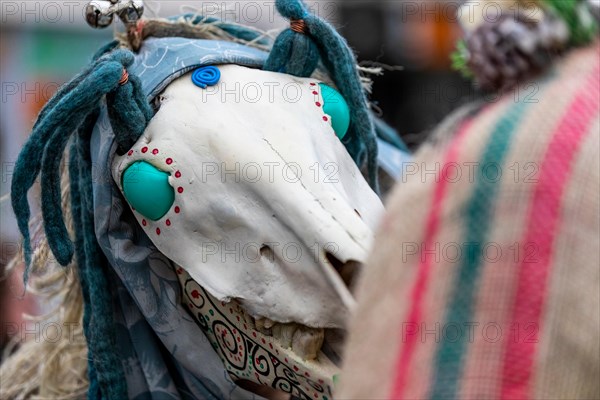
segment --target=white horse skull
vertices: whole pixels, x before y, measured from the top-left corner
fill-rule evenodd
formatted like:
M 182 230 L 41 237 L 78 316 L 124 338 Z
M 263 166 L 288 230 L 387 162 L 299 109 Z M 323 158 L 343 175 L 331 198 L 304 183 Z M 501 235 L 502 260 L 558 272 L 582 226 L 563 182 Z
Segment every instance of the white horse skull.
M 124 172 L 135 162 L 143 161 L 168 174 L 169 189 L 174 193 L 174 200 L 164 215 L 154 221 L 134 210 L 136 217 L 158 249 L 186 271 L 213 296 L 222 301 L 238 300 L 250 315 L 280 323 L 292 322 L 314 328 L 343 328 L 354 299 L 338 272 L 343 263 L 364 262 L 373 238 L 373 230 L 383 209 L 381 202 L 368 185 L 332 128 L 331 117 L 323 112 L 323 97 L 318 81 L 233 65 L 220 65 L 221 79 L 215 86 L 202 89 L 191 82 L 190 73 L 171 83 L 160 97 L 160 108 L 142 136 L 127 154 L 114 157 L 113 178 L 123 191 Z M 145 194 L 150 202 L 156 194 L 151 187 Z

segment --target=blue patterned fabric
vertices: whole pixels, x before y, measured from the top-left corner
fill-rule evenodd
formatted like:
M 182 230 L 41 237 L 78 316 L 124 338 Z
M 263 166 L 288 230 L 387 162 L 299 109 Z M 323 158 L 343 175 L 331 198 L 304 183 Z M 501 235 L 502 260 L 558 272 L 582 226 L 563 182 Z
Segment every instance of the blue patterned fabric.
M 261 68 L 269 54 L 260 50 L 232 42 L 209 40 L 188 39 L 175 37 L 171 38 L 152 38 L 146 39 L 132 66 L 129 70 L 141 79 L 143 91 L 147 94 L 150 100 L 167 87 L 169 83 L 190 71 L 201 66 L 224 64 L 234 64 L 252 67 Z
M 115 301 L 115 317 L 118 327 L 117 338 L 128 385 L 129 399 L 255 399 L 260 398 L 236 386 L 226 372 L 220 359 L 186 309 L 180 304 L 181 290 L 171 261 L 157 250 L 138 224 L 112 178 L 110 168 L 116 145 L 105 107 L 101 112 L 93 133 L 91 142 L 92 162 L 95 167 L 93 179 L 95 227 L 97 239 L 114 271 L 114 287 L 117 294 Z M 253 67 L 261 67 L 267 53 L 230 42 L 173 38 L 147 39 L 129 70 L 141 79 L 144 93 L 150 98 L 161 92 L 173 80 L 199 66 L 232 63 Z

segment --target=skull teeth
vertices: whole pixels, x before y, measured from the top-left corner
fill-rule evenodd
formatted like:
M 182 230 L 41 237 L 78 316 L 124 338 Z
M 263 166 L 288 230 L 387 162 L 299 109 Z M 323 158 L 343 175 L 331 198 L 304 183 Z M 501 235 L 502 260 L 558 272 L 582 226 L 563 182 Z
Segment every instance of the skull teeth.
M 278 339 L 280 343 L 283 347 L 290 348 L 298 355 L 307 360 L 311 360 L 316 359 L 319 352 L 323 344 L 324 338 L 324 329 L 320 328 L 311 328 L 303 325 L 292 323 L 286 324 L 275 324 L 272 329 L 272 334 L 274 338 Z
M 325 332 L 323 328 L 312 328 L 301 324 L 293 323 L 279 323 L 264 317 L 253 317 L 244 312 L 244 318 L 247 323 L 255 329 L 263 334 L 274 338 L 278 340 L 282 347 L 287 348 L 291 348 L 294 353 L 306 360 L 315 360 L 324 342 Z
M 301 357 L 307 360 L 312 360 L 316 359 L 319 351 L 320 350 L 324 340 L 324 331 L 321 327 L 320 329 L 311 328 L 301 325 L 299 325 L 297 330 L 294 333 L 292 340 L 292 350 Z
M 265 335 L 270 336 L 272 336 L 272 332 L 271 329 L 274 324 L 274 322 L 266 318 L 262 317 L 255 318 L 255 321 L 254 321 L 256 329 L 257 330 Z
M 293 323 L 286 324 L 276 324 L 272 329 L 273 337 L 279 340 L 281 345 L 286 348 L 292 348 L 292 343 L 293 337 L 298 325 Z

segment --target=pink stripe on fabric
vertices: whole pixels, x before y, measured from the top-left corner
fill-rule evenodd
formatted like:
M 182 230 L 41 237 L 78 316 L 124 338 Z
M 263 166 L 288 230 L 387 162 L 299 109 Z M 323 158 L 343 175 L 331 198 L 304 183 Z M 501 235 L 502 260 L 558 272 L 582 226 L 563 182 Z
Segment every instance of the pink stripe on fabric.
M 431 257 L 426 256 L 425 258 L 421 257 L 416 280 L 412 288 L 410 297 L 411 305 L 407 320 L 402 322 L 417 324 L 422 320 L 422 303 L 427 287 L 432 268 Z M 442 168 L 442 176 L 438 177 L 438 181 L 433 194 L 431 210 L 427 218 L 426 227 L 424 236 L 425 248 L 431 248 L 438 231 L 443 201 L 447 190 L 447 185 L 450 180 L 447 176 L 449 168 Z M 400 349 L 394 370 L 395 376 L 390 396 L 391 399 L 401 398 L 405 389 L 406 379 L 413 354 L 416 348 L 417 340 L 417 335 L 409 335 Z M 463 140 L 473 121 L 469 120 L 462 125 L 456 137 L 450 144 L 445 156 L 444 166 L 457 161 Z
M 540 168 L 539 180 L 535 187 L 531 202 L 526 231 L 522 245 L 535 244 L 536 251 L 534 263 L 529 263 L 525 260 L 520 263 L 517 290 L 512 315 L 512 327 L 526 333 L 534 332 L 530 335 L 522 335 L 516 340 L 512 338 L 508 341 L 504 359 L 501 399 L 527 399 L 531 397 L 533 369 L 543 310 L 547 295 L 548 279 L 552 263 L 554 242 L 560 227 L 561 202 L 564 189 L 571 173 L 573 161 L 590 126 L 600 107 L 599 83 L 600 65 L 596 65 L 591 75 L 582 86 L 554 132 Z

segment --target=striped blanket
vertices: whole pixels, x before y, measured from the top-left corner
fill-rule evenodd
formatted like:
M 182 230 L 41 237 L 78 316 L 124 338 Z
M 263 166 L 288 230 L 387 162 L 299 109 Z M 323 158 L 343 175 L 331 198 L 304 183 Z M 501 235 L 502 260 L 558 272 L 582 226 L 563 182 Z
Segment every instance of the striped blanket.
M 375 247 L 358 288 L 358 309 L 351 325 L 347 352 L 337 399 L 453 399 L 596 399 L 600 398 L 600 254 L 600 84 L 600 48 L 597 43 L 587 48 L 573 51 L 543 78 L 502 96 L 441 131 L 417 153 L 388 202 L 388 214 L 380 228 Z

